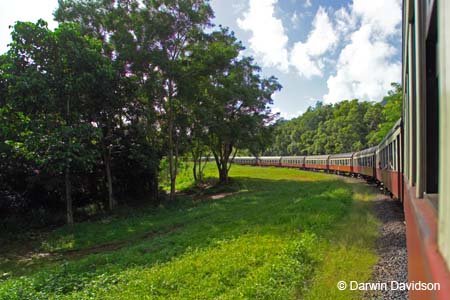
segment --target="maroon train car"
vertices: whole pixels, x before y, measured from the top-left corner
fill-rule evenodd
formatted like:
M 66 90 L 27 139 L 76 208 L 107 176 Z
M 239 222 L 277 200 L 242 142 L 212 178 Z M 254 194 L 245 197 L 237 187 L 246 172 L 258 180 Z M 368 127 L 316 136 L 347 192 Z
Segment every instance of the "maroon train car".
M 304 168 L 305 166 L 305 156 L 286 156 L 281 158 L 281 165 L 282 167 L 299 168 Z
M 330 155 L 319 155 L 315 156 L 306 156 L 305 159 L 305 169 L 325 170 L 328 170 L 328 160 Z
M 329 170 L 338 173 L 346 173 L 350 174 L 353 173 L 353 157 L 354 153 L 344 153 L 342 154 L 338 154 L 330 155 L 329 160 Z
M 382 182 L 385 188 L 390 191 L 391 195 L 397 199 L 403 200 L 401 193 L 402 189 L 401 184 L 402 183 L 401 176 L 402 165 L 401 154 L 401 120 L 399 120 L 379 145 L 376 151 L 376 179 L 380 182 Z
M 355 153 L 353 157 L 353 173 L 359 175 L 365 178 L 376 178 L 376 172 L 375 168 L 376 164 L 376 151 L 378 147 L 375 146 L 371 148 L 360 151 Z

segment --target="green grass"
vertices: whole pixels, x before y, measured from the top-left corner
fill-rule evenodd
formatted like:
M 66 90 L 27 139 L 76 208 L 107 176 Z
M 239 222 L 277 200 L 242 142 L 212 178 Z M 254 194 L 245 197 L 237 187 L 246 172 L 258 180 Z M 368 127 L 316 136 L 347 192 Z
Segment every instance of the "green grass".
M 231 173 L 233 179 L 230 187 L 209 190 L 206 194 L 222 191 L 234 193 L 224 198 L 215 200 L 181 195 L 176 203 L 161 208 L 130 209 L 99 221 L 76 224 L 73 229 L 63 227 L 43 236 L 39 244 L 40 251 L 50 256 L 34 255 L 26 259 L 13 253 L 0 253 L 0 274 L 9 273 L 0 280 L 0 299 L 360 299 L 362 295 L 354 291 L 340 291 L 335 287 L 339 280 L 368 281 L 371 275 L 371 267 L 378 261 L 374 250 L 378 224 L 372 213 L 370 200 L 374 193 L 362 184 L 323 174 L 286 169 L 233 166 Z M 214 166 L 207 167 L 207 176 L 215 176 Z M 188 187 L 189 177 L 186 172 L 182 181 L 184 187 Z

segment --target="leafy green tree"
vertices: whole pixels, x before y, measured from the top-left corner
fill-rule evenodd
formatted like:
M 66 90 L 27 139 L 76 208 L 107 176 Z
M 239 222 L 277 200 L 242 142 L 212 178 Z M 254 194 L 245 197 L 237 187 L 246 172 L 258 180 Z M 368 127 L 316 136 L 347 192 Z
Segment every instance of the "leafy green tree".
M 142 3 L 138 1 L 103 1 L 61 0 L 59 8 L 55 14 L 58 21 L 78 21 L 88 33 L 98 38 L 109 46 L 104 49 L 113 49 L 119 60 L 123 62 L 128 72 L 137 76 L 142 84 L 142 93 L 145 97 L 148 105 L 148 127 L 154 126 L 155 116 L 152 112 L 156 109 L 159 120 L 158 128 L 164 133 L 159 136 L 164 142 L 167 152 L 171 184 L 170 197 L 174 196 L 178 162 L 182 145 L 185 141 L 187 128 L 186 116 L 182 116 L 187 112 L 186 105 L 180 100 L 187 98 L 180 94 L 179 83 L 189 77 L 190 73 L 185 72 L 184 64 L 186 59 L 190 54 L 189 47 L 197 42 L 198 35 L 207 27 L 212 16 L 212 11 L 207 1 L 203 0 L 168 0 L 146 1 Z
M 26 134 L 22 133 L 18 135 L 17 139 L 8 141 L 18 153 L 35 162 L 38 167 L 55 176 L 63 175 L 64 179 L 67 219 L 68 224 L 73 224 L 72 199 L 72 173 L 78 170 L 91 169 L 98 153 L 94 145 L 98 142 L 98 131 L 86 121 L 83 107 L 86 103 L 85 87 L 91 85 L 92 74 L 88 73 L 94 69 L 96 65 L 92 55 L 98 48 L 95 41 L 83 38 L 74 26 L 62 26 L 53 32 L 48 29 L 45 21 L 39 20 L 36 24 L 17 22 L 12 33 L 13 41 L 8 54 L 11 58 L 11 62 L 8 72 L 9 80 L 8 99 L 10 103 L 18 113 L 23 113 L 30 119 L 29 128 Z
M 401 117 L 402 109 L 402 88 L 400 84 L 396 83 L 391 83 L 392 88 L 393 89 L 389 91 L 387 96 L 383 98 L 382 104 L 384 104 L 382 110 L 382 119 L 378 126 L 377 130 L 371 132 L 368 137 L 369 141 L 369 144 L 374 145 L 379 144 L 389 131 Z
M 236 58 L 225 72 L 217 75 L 212 81 L 212 85 L 210 95 L 210 100 L 212 104 L 211 116 L 209 128 L 209 142 L 219 173 L 219 178 L 220 182 L 228 182 L 228 173 L 231 166 L 232 159 L 236 153 L 237 149 L 244 149 L 249 147 L 255 139 L 260 138 L 258 129 L 263 127 L 273 120 L 268 105 L 273 103 L 272 94 L 282 87 L 273 76 L 265 80 L 258 75 L 259 68 L 254 64 L 250 58 L 243 57 L 242 59 Z

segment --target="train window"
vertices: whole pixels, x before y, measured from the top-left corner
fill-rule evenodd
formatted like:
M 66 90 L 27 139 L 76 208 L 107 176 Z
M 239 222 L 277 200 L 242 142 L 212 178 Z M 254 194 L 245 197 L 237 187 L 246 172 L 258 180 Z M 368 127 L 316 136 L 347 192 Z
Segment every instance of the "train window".
M 397 155 L 396 148 L 396 141 L 394 141 L 393 144 L 393 168 L 396 172 L 397 170 L 397 157 L 396 153 Z
M 388 147 L 387 145 L 384 149 L 384 168 L 387 169 L 388 167 Z
M 388 169 L 391 170 L 392 168 L 392 143 L 390 143 L 388 147 Z
M 438 59 L 437 50 L 438 41 L 437 40 L 437 16 L 436 1 L 432 1 L 432 6 L 427 5 L 427 13 L 428 24 L 425 49 L 426 61 L 426 102 L 425 106 L 426 110 L 425 115 L 425 133 L 424 131 L 425 140 L 422 142 L 426 144 L 425 163 L 424 165 L 425 169 L 425 180 L 424 191 L 428 193 L 438 193 L 438 174 L 439 164 L 438 160 L 439 156 L 439 130 L 439 102 L 438 85 L 439 77 L 437 59 Z

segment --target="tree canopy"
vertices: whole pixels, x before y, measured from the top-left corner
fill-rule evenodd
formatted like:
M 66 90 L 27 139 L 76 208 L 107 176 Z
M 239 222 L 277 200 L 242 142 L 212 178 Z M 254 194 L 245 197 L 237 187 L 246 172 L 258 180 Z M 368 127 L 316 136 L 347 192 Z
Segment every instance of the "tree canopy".
M 263 78 L 258 65 L 250 58 L 242 55 L 243 46 L 226 27 L 212 27 L 210 21 L 214 13 L 206 0 L 111 1 L 99 0 L 60 0 L 54 16 L 60 26 L 54 30 L 49 30 L 45 21 L 16 23 L 12 31 L 12 42 L 7 53 L 0 56 L 0 121 L 2 125 L 0 133 L 0 179 L 0 205 L 8 212 L 22 206 L 22 211 L 45 210 L 65 211 L 68 224 L 73 223 L 75 211 L 94 204 L 100 210 L 113 209 L 119 204 L 138 199 L 156 204 L 162 200 L 158 191 L 161 159 L 167 158 L 170 178 L 170 200 L 174 195 L 180 158 L 190 154 L 197 162 L 203 154 L 212 153 L 215 158 L 221 181 L 227 181 L 231 158 L 236 149 L 262 149 L 262 141 L 267 141 L 266 127 L 273 119 L 269 106 L 272 102 L 272 94 L 281 88 L 275 77 Z

